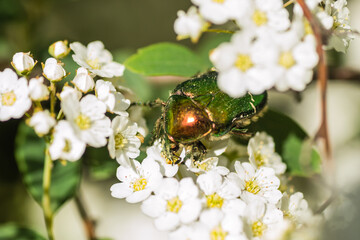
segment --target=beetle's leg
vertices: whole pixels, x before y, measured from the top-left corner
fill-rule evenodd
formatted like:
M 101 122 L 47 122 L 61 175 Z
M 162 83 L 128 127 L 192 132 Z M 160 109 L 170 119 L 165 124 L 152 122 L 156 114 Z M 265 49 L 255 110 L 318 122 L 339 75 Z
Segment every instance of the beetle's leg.
M 238 136 L 245 139 L 251 138 L 254 134 L 250 132 L 247 132 L 248 129 L 244 128 L 235 128 L 237 127 L 233 128 L 230 132 L 231 135 Z
M 206 154 L 207 150 L 204 144 L 200 141 L 196 141 L 191 145 L 191 149 L 190 152 L 192 155 L 193 162 L 194 161 L 198 161 L 203 159 Z
M 156 140 L 160 138 L 163 133 L 163 118 L 162 116 L 160 117 L 156 120 L 154 128 L 152 132 L 152 136 L 150 141 L 150 145 L 154 145 L 153 144 L 155 141 Z
M 152 101 L 144 102 L 132 102 L 130 105 L 130 107 L 135 106 L 142 106 L 151 107 L 149 108 L 164 106 L 165 104 L 165 102 L 158 98 Z

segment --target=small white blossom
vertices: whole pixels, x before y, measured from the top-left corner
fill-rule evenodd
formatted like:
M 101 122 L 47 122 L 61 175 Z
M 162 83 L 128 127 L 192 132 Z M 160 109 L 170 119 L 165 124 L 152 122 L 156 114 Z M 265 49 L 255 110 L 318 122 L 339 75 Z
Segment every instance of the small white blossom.
M 104 44 L 100 41 L 95 41 L 88 44 L 87 47 L 78 42 L 71 43 L 70 48 L 74 51 L 75 55 L 72 55 L 74 61 L 82 67 L 86 68 L 91 72 L 101 77 L 105 77 L 109 78 L 113 77 L 122 76 L 125 69 L 125 67 L 121 64 L 114 62 L 112 55 L 108 50 L 104 49 Z
M 42 77 L 36 77 L 38 78 L 34 78 L 30 79 L 29 84 L 29 95 L 32 100 L 36 101 L 40 101 L 47 100 L 49 96 L 49 90 L 47 86 L 42 82 L 44 82 L 44 78 Z
M 61 80 L 66 76 L 66 72 L 62 66 L 62 64 L 58 62 L 55 58 L 48 58 L 43 66 L 43 75 L 49 80 L 53 82 L 57 82 Z
M 60 99 L 63 99 L 67 97 L 65 96 L 72 95 L 76 96 L 76 97 L 79 101 L 82 96 L 82 93 L 78 90 L 75 88 L 71 87 L 67 85 L 65 85 L 62 90 L 59 96 L 60 96 Z
M 202 213 L 200 217 L 200 221 L 204 226 L 199 226 L 199 230 L 192 233 L 197 237 L 192 239 L 204 239 L 211 240 L 215 239 L 228 240 L 248 240 L 243 230 L 243 222 L 238 215 L 231 213 L 224 213 L 216 209 L 212 209 Z
M 143 202 L 141 208 L 144 213 L 151 217 L 155 218 L 155 224 L 156 228 L 162 231 L 166 231 L 173 230 L 181 224 L 188 224 L 196 220 L 200 213 L 202 206 L 200 199 L 198 198 L 199 192 L 197 187 L 191 178 L 183 178 L 180 182 L 174 178 L 164 178 L 162 182 L 155 191 L 155 195 L 151 196 Z
M 263 239 L 264 236 L 271 236 L 272 229 L 278 228 L 276 227 L 283 222 L 283 213 L 272 204 L 266 204 L 263 199 L 253 195 L 249 195 L 244 199 L 247 204 L 245 219 L 246 226 L 244 229 L 250 239 Z
M 193 7 L 190 7 L 187 13 L 181 10 L 177 12 L 178 18 L 175 20 L 174 25 L 174 29 L 177 35 L 177 39 L 179 40 L 184 39 L 190 37 L 191 41 L 195 43 L 195 41 L 196 43 L 201 35 L 201 33 L 209 27 L 209 23 L 206 22 L 199 14 L 196 8 L 197 7 L 191 6 Z
M 135 203 L 140 202 L 144 200 L 149 197 L 152 192 L 158 187 L 162 180 L 162 174 L 161 176 L 159 165 L 154 161 L 150 159 L 145 159 L 141 164 L 137 161 L 133 160 L 135 167 L 135 171 L 131 167 L 119 166 L 117 170 L 117 177 L 122 183 L 117 183 L 111 186 L 111 195 L 116 198 L 126 198 L 126 201 L 130 203 Z
M 94 89 L 95 85 L 93 78 L 90 75 L 87 69 L 83 67 L 81 67 L 77 69 L 75 78 L 74 78 L 72 82 L 78 89 L 84 93 L 86 93 Z
M 127 167 L 131 166 L 130 158 L 134 159 L 139 156 L 140 152 L 139 148 L 140 148 L 141 143 L 140 139 L 136 136 L 138 129 L 137 124 L 130 121 L 127 117 L 121 116 L 116 116 L 112 121 L 111 125 L 113 134 L 109 137 L 108 149 L 111 157 L 116 159 L 120 165 Z
M 272 59 L 274 54 L 274 49 L 267 47 L 268 43 L 265 41 L 258 40 L 254 42 L 254 34 L 248 31 L 242 31 L 244 32 L 234 34 L 230 43 L 223 43 L 220 45 L 211 53 L 210 58 L 219 72 L 219 75 L 217 81 L 219 88 L 230 96 L 236 98 L 245 95 L 248 91 L 255 94 L 260 94 L 274 85 L 275 78 L 270 66 L 265 63 L 269 61 L 268 58 Z
M 55 119 L 51 115 L 49 111 L 47 110 L 43 111 L 40 111 L 35 113 L 30 119 L 28 125 L 29 123 L 29 126 L 33 127 L 36 133 L 40 136 L 46 135 L 49 131 L 56 123 Z
M 207 20 L 215 24 L 223 24 L 230 20 L 234 20 L 240 18 L 245 14 L 249 7 L 251 2 L 247 0 L 192 0 L 193 3 L 199 6 L 199 10 L 201 15 Z
M 241 184 L 235 173 L 231 173 L 224 178 L 221 175 L 214 171 L 211 171 L 200 175 L 197 179 L 197 183 L 204 194 L 204 204 L 207 209 L 206 211 L 210 210 L 214 208 L 218 209 L 224 212 L 229 212 L 242 216 L 246 207 L 244 202 L 238 198 L 241 192 Z
M 242 197 L 243 199 L 243 195 L 248 195 L 250 194 L 259 196 L 264 199 L 270 203 L 275 204 L 282 198 L 282 193 L 278 189 L 280 185 L 280 181 L 275 175 L 274 169 L 266 167 L 260 167 L 259 169 L 255 169 L 251 164 L 246 162 L 241 164 L 238 160 L 235 163 L 235 169 L 240 179 L 241 185 L 241 189 L 243 190 Z
M 12 65 L 19 75 L 27 75 L 31 72 L 34 67 L 36 63 L 32 57 L 31 58 L 30 52 L 26 53 L 22 52 L 19 52 L 14 55 L 11 63 Z
M 105 104 L 97 99 L 94 95 L 90 94 L 85 96 L 79 101 L 76 94 L 69 94 L 62 98 L 61 105 L 62 108 L 67 120 L 68 120 L 74 129 L 76 134 L 80 139 L 88 144 L 93 147 L 100 147 L 106 145 L 107 141 L 106 137 L 108 137 L 112 134 L 112 130 L 110 126 L 111 122 L 110 119 L 105 116 L 106 108 Z
M 178 164 L 174 164 L 173 166 L 172 162 L 166 160 L 166 159 L 161 152 L 162 152 L 162 147 L 160 142 L 159 141 L 155 141 L 155 144 L 154 142 L 153 146 L 148 147 L 146 151 L 147 155 L 147 158 L 149 158 L 156 161 L 160 164 L 160 169 L 162 174 L 167 177 L 172 177 L 178 172 L 179 166 Z
M 13 118 L 17 119 L 22 117 L 30 108 L 32 103 L 28 95 L 29 91 L 28 89 L 27 80 L 23 78 L 18 79 L 17 75 L 14 71 L 7 67 L 3 72 L 0 72 L 0 121 L 6 121 Z
M 70 52 L 70 48 L 68 46 L 68 41 L 64 40 L 65 41 L 58 41 L 49 46 L 49 50 L 48 50 L 50 55 L 57 59 L 66 57 L 69 53 Z
M 128 116 L 128 114 L 125 110 L 130 106 L 130 100 L 126 99 L 120 92 L 117 92 L 115 88 L 111 82 L 100 79 L 96 81 L 95 91 L 98 98 L 98 99 L 105 103 L 108 111 L 113 112 L 119 115 L 124 116 Z
M 284 31 L 290 27 L 290 23 L 289 14 L 287 10 L 283 6 L 283 0 L 253 0 L 249 6 L 246 12 L 245 16 L 237 19 L 237 23 L 241 28 L 246 30 L 250 29 L 252 31 L 258 32 L 269 29 L 275 31 Z
M 133 106 L 130 108 L 128 108 L 129 116 L 130 120 L 137 123 L 138 127 L 138 131 L 141 135 L 145 137 L 148 134 L 149 130 L 147 126 L 146 120 L 143 115 L 143 112 L 142 107 L 138 106 Z
M 63 160 L 74 161 L 79 160 L 83 154 L 85 150 L 86 144 L 77 137 L 72 127 L 68 121 L 62 120 L 61 119 L 55 127 L 53 140 L 49 148 L 49 152 L 52 160 L 63 159 Z
M 275 145 L 272 137 L 268 135 L 264 132 L 257 132 L 254 137 L 249 140 L 248 147 L 248 151 L 250 163 L 255 167 L 253 168 L 258 168 L 262 166 L 269 167 L 274 169 L 277 175 L 285 173 L 286 168 L 286 164 L 282 162 L 280 155 L 275 152 Z
M 221 166 L 217 166 L 219 161 L 219 158 L 217 157 L 209 157 L 201 160 L 195 161 L 194 161 L 191 159 L 187 159 L 185 163 L 185 164 L 188 168 L 189 171 L 199 174 L 208 172 L 209 171 L 214 171 L 220 174 L 221 175 L 225 175 L 229 173 L 229 170 L 225 167 Z

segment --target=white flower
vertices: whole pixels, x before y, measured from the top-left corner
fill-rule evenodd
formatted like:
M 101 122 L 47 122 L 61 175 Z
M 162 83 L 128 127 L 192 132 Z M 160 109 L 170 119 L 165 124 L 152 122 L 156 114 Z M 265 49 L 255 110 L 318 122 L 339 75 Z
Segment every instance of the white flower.
M 36 101 L 40 101 L 47 100 L 49 96 L 49 90 L 47 86 L 42 82 L 44 82 L 44 78 L 42 77 L 38 77 L 30 79 L 29 84 L 29 95 L 32 100 Z
M 235 161 L 235 167 L 236 171 L 240 179 L 243 192 L 241 197 L 243 198 L 243 195 L 247 195 L 251 194 L 256 195 L 261 197 L 270 203 L 275 204 L 281 199 L 282 193 L 278 189 L 280 185 L 280 181 L 275 175 L 274 169 L 266 167 L 260 167 L 259 169 L 255 169 L 251 164 L 246 162 L 241 164 L 239 161 Z
M 60 94 L 60 98 L 61 100 L 65 98 L 67 97 L 65 96 L 72 95 L 76 96 L 76 97 L 79 101 L 82 96 L 82 93 L 75 88 L 71 87 L 67 85 L 64 85 L 64 86 Z
M 19 52 L 14 55 L 11 63 L 12 65 L 19 75 L 27 75 L 31 72 L 34 67 L 36 63 L 32 57 L 31 58 L 30 52 L 26 53 L 22 52 Z
M 62 41 L 58 41 L 49 46 L 49 50 L 48 50 L 50 55 L 57 59 L 66 57 L 69 53 L 70 52 L 70 48 L 68 46 L 68 41 L 66 40 Z
M 246 207 L 244 202 L 237 198 L 240 196 L 241 190 L 240 182 L 235 173 L 231 173 L 223 179 L 221 175 L 214 171 L 211 171 L 200 175 L 197 179 L 197 183 L 204 194 L 204 203 L 207 209 L 206 211 L 215 208 L 220 209 L 224 212 L 229 212 L 242 216 Z
M 49 111 L 47 110 L 43 111 L 36 112 L 30 119 L 29 122 L 29 126 L 33 127 L 36 133 L 40 136 L 46 135 L 49 131 L 56 123 L 55 119 L 51 116 Z
M 98 99 L 105 103 L 108 111 L 113 112 L 119 115 L 124 116 L 128 116 L 128 114 L 125 110 L 130 106 L 130 100 L 126 99 L 125 98 L 120 92 L 117 92 L 115 88 L 111 82 L 100 79 L 96 81 L 95 91 L 98 98 Z
M 237 24 L 243 29 L 248 30 L 255 31 L 259 33 L 265 29 L 270 29 L 276 31 L 283 31 L 289 28 L 290 26 L 289 14 L 287 10 L 283 6 L 283 0 L 255 0 L 253 1 L 248 1 L 252 3 L 246 10 L 246 14 L 237 19 Z
M 193 3 L 199 6 L 199 10 L 201 15 L 207 20 L 215 24 L 223 24 L 230 20 L 234 20 L 240 18 L 245 14 L 249 7 L 251 1 L 245 0 L 192 0 Z
M 202 213 L 200 217 L 200 221 L 203 225 L 201 230 L 200 228 L 197 233 L 195 232 L 192 234 L 196 236 L 196 238 L 190 238 L 192 239 L 207 239 L 211 240 L 215 239 L 228 240 L 248 240 L 243 230 L 243 222 L 238 215 L 231 213 L 224 213 L 216 209 L 212 209 Z M 201 228 L 201 226 L 198 227 Z
M 208 28 L 209 24 L 199 15 L 197 10 L 196 7 L 192 6 L 193 7 L 190 7 L 187 13 L 181 10 L 177 12 L 178 18 L 175 20 L 174 25 L 174 29 L 177 35 L 178 35 L 177 39 L 179 40 L 184 39 L 190 37 L 192 42 L 197 42 L 202 32 Z
M 198 174 L 205 173 L 209 171 L 214 171 L 220 174 L 221 175 L 225 175 L 229 173 L 229 170 L 225 167 L 221 166 L 217 166 L 218 164 L 219 158 L 217 157 L 208 157 L 210 158 L 201 159 L 203 160 L 194 161 L 191 159 L 187 159 L 185 163 L 185 164 L 191 172 L 197 173 Z
M 174 178 L 164 178 L 161 184 L 155 191 L 155 195 L 151 196 L 143 202 L 141 208 L 144 213 L 151 217 L 155 218 L 155 224 L 156 228 L 162 231 L 174 230 L 178 226 L 181 224 L 188 224 L 196 220 L 200 213 L 202 204 L 198 196 L 199 192 L 197 187 L 191 178 L 184 178 L 179 182 Z
M 155 144 L 154 142 L 153 146 L 148 147 L 146 151 L 147 155 L 147 158 L 149 158 L 156 161 L 160 164 L 160 169 L 162 174 L 167 177 L 172 177 L 178 172 L 179 166 L 180 165 L 176 164 L 173 165 L 171 161 L 167 161 L 165 157 L 162 154 L 162 147 L 160 142 L 159 141 L 155 141 Z
M 255 167 L 253 168 L 258 168 L 262 166 L 269 167 L 274 169 L 277 175 L 285 173 L 286 168 L 286 164 L 281 161 L 280 155 L 275 152 L 275 145 L 272 137 L 268 135 L 264 132 L 257 132 L 254 137 L 249 140 L 248 147 L 248 151 L 250 163 Z
M 63 160 L 74 161 L 79 160 L 83 154 L 85 150 L 86 144 L 77 137 L 72 127 L 68 121 L 62 120 L 55 126 L 54 134 L 54 138 L 50 146 L 49 151 L 52 160 L 63 159 Z
M 57 82 L 61 80 L 66 76 L 66 72 L 62 66 L 62 64 L 58 62 L 55 58 L 48 58 L 43 66 L 43 75 L 49 80 L 53 82 Z
M 143 115 L 143 112 L 142 107 L 138 106 L 132 106 L 132 107 L 128 109 L 129 115 L 130 120 L 137 123 L 138 127 L 138 131 L 141 135 L 145 137 L 148 133 L 149 131 L 147 126 L 146 121 Z
M 111 122 L 110 119 L 105 116 L 106 108 L 105 104 L 97 99 L 94 95 L 90 94 L 82 98 L 81 101 L 78 100 L 76 94 L 69 94 L 62 98 L 61 105 L 67 120 L 68 120 L 74 129 L 76 134 L 80 139 L 88 144 L 93 147 L 100 147 L 106 145 L 107 142 L 106 137 L 108 137 L 112 134 L 112 130 L 110 126 Z
M 130 203 L 135 203 L 140 202 L 144 200 L 149 197 L 152 192 L 158 187 L 162 180 L 162 176 L 160 172 L 159 165 L 154 161 L 149 159 L 145 159 L 141 164 L 135 160 L 133 162 L 135 166 L 135 171 L 130 167 L 119 166 L 117 170 L 117 177 L 122 183 L 117 183 L 111 186 L 111 195 L 116 198 L 126 198 L 126 201 Z
M 266 41 L 262 41 L 258 40 L 254 42 L 254 35 L 247 31 L 242 31 L 244 32 L 234 34 L 230 43 L 223 43 L 220 45 L 211 53 L 210 58 L 219 72 L 218 81 L 217 81 L 219 88 L 230 96 L 235 98 L 244 96 L 248 91 L 255 94 L 259 94 L 273 86 L 275 80 L 271 68 L 264 63 L 269 61 L 268 58 L 273 58 L 273 49 L 266 46 Z
M 70 48 L 74 51 L 75 55 L 72 55 L 74 61 L 81 66 L 87 68 L 91 72 L 101 77 L 105 77 L 109 78 L 113 77 L 122 76 L 125 69 L 123 65 L 118 63 L 114 62 L 111 54 L 108 50 L 104 49 L 104 44 L 100 41 L 95 41 L 90 43 L 89 43 L 87 47 L 78 42 L 71 43 Z
M 247 224 L 245 230 L 247 234 L 250 239 L 263 239 L 262 237 L 272 231 L 278 225 L 282 223 L 283 219 L 283 213 L 272 204 L 266 204 L 262 199 L 254 195 L 250 195 L 245 198 L 247 205 L 245 217 L 245 221 Z
M 18 77 L 14 71 L 8 68 L 7 68 L 2 72 L 0 72 L 0 121 L 6 121 L 12 118 L 18 119 L 22 117 L 30 108 L 32 103 L 28 95 L 28 91 L 27 80 L 23 78 L 18 79 Z
M 72 82 L 78 89 L 84 93 L 86 93 L 89 91 L 93 90 L 93 89 L 95 85 L 93 78 L 90 75 L 87 69 L 83 67 L 81 67 L 77 69 L 75 78 L 74 78 Z
M 140 148 L 141 143 L 140 139 L 136 136 L 138 128 L 136 123 L 131 122 L 127 117 L 121 116 L 116 116 L 112 121 L 111 125 L 113 134 L 109 137 L 108 149 L 111 157 L 116 158 L 119 164 L 127 167 L 131 166 L 130 159 L 131 158 L 133 159 L 139 156 L 140 152 L 139 148 Z
M 316 43 L 313 35 L 306 35 L 304 40 L 301 41 L 297 32 L 295 31 L 287 31 L 289 32 L 272 35 L 275 43 L 274 48 L 278 47 L 278 56 L 274 59 L 273 74 L 276 78 L 275 88 L 280 91 L 285 91 L 289 89 L 292 89 L 296 91 L 303 91 L 308 83 L 312 80 L 313 69 L 317 64 L 319 59 L 316 50 Z

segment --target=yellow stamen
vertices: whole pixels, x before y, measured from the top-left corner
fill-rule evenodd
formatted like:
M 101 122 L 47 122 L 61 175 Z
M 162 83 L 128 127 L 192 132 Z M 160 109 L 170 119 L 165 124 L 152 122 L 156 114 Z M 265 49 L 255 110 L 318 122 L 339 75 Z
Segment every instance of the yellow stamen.
M 120 132 L 116 134 L 114 138 L 115 140 L 115 149 L 117 150 L 123 148 L 128 142 L 128 141 Z
M 225 2 L 225 0 L 212 0 L 213 2 L 221 4 Z
M 182 205 L 182 201 L 177 197 L 175 197 L 167 201 L 167 203 L 166 210 L 171 212 L 178 213 L 178 211 L 181 209 Z
M 12 91 L 10 92 L 9 92 L 2 94 L 1 101 L 2 101 L 2 105 L 5 106 L 12 106 L 16 101 L 16 96 Z
M 86 62 L 92 69 L 96 69 L 97 70 L 101 68 L 101 64 L 99 63 L 99 59 L 97 58 L 95 59 L 90 59 L 86 60 Z
M 251 59 L 249 55 L 245 55 L 241 54 L 242 55 L 239 55 L 235 63 L 235 66 L 242 71 L 245 72 L 253 66 L 252 60 Z
M 135 192 L 138 191 L 145 189 L 145 188 L 147 184 L 147 182 L 145 178 L 140 178 L 136 180 L 133 184 L 133 188 Z
M 71 142 L 67 139 L 65 139 L 65 145 L 63 149 L 63 152 L 69 153 L 71 151 L 72 147 L 71 146 Z
M 259 10 L 255 10 L 254 14 L 252 15 L 252 19 L 257 26 L 261 26 L 267 23 L 268 19 L 267 20 L 267 16 L 265 12 Z
M 207 207 L 212 208 L 221 208 L 223 204 L 224 199 L 221 197 L 216 193 L 209 195 L 206 196 L 207 203 Z
M 261 237 L 266 229 L 266 225 L 260 221 L 257 221 L 252 224 L 252 232 L 254 237 Z
M 296 63 L 294 58 L 291 52 L 285 52 L 281 53 L 281 54 L 279 58 L 279 64 L 287 69 L 291 68 Z
M 213 240 L 225 240 L 225 239 L 228 234 L 228 233 L 224 231 L 221 227 L 222 226 L 218 226 L 214 228 L 213 228 L 210 233 L 210 239 Z
M 91 121 L 89 117 L 85 115 L 81 114 L 79 114 L 75 120 L 75 122 L 81 130 L 85 130 L 90 128 L 91 126 Z
M 248 181 L 247 181 L 245 185 L 245 190 L 251 193 L 255 194 L 259 193 L 261 189 L 257 182 L 253 179 Z
M 265 162 L 265 158 L 260 152 L 260 151 L 256 152 L 254 155 L 254 159 L 257 166 L 260 167 L 264 165 L 265 165 L 266 161 Z

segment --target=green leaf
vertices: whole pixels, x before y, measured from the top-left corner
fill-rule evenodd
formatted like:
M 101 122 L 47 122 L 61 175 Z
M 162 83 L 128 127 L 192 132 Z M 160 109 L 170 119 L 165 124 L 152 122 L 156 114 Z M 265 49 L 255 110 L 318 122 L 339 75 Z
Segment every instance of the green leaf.
M 19 127 L 16 139 L 16 146 L 15 157 L 24 182 L 31 196 L 41 205 L 43 191 L 42 184 L 44 163 L 45 151 L 45 142 L 43 138 L 39 138 L 32 129 L 25 124 L 23 122 Z M 54 161 L 52 170 L 50 194 L 51 202 L 51 207 L 54 212 L 60 208 L 67 200 L 73 197 L 80 182 L 80 162 L 66 162 L 65 166 L 60 163 L 60 161 Z
M 0 240 L 44 240 L 47 239 L 36 232 L 31 229 L 17 225 L 12 223 L 8 223 L 0 226 Z
M 144 48 L 139 49 L 137 53 L 133 55 L 124 62 L 125 66 L 132 71 L 146 76 L 153 76 L 170 75 L 179 76 L 190 77 L 198 73 L 204 69 L 203 63 L 201 61 L 194 53 L 187 48 L 183 46 L 177 44 L 164 42 L 151 45 Z
M 282 156 L 282 160 L 287 164 L 287 171 L 291 174 L 297 176 L 310 176 L 317 173 L 320 173 L 321 169 L 321 160 L 318 152 L 312 141 L 303 129 L 293 120 L 283 114 L 270 110 L 268 110 L 263 117 L 249 126 L 249 132 L 253 132 L 264 131 L 273 137 L 275 144 L 276 152 Z
M 148 101 L 153 98 L 152 97 L 153 90 L 152 86 L 149 83 L 144 77 L 144 76 L 137 74 L 127 69 L 124 72 L 123 78 L 125 79 L 125 85 L 132 90 L 141 101 Z

